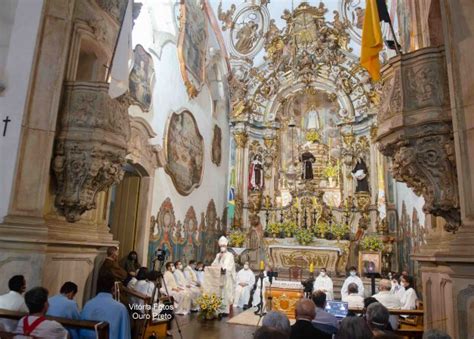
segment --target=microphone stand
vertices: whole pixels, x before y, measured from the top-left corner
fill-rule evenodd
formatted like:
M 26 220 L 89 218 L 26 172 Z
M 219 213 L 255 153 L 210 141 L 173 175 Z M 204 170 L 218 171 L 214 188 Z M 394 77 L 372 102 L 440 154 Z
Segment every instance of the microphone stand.
M 261 271 L 258 278 L 259 280 L 260 278 L 260 301 L 258 305 L 257 306 L 257 311 L 254 312 L 254 314 L 259 316 L 259 319 L 257 323 L 257 328 L 259 324 L 261 319 L 266 313 L 263 309 L 264 308 L 263 297 L 263 288 L 264 272 L 262 269 Z

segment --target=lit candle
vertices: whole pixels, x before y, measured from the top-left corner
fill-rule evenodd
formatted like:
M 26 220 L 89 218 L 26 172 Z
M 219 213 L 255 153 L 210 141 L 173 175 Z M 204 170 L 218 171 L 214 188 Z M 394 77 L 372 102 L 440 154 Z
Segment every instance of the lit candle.
M 312 273 L 314 272 L 314 266 L 313 262 L 310 263 L 309 272 Z
M 260 270 L 262 270 L 263 272 L 264 268 L 264 261 L 262 261 L 264 260 L 260 261 Z

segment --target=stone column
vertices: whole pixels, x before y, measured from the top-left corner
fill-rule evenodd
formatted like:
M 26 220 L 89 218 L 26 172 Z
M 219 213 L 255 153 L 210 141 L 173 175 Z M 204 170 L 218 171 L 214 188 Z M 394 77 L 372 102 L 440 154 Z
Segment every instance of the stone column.
M 43 216 L 48 187 L 52 153 L 62 86 L 69 47 L 69 41 L 71 36 L 72 18 L 75 1 L 62 0 L 44 2 L 44 15 L 33 69 L 29 96 L 24 114 L 20 138 L 20 143 L 8 214 L 5 218 L 5 223 L 40 224 L 44 223 Z M 56 71 L 43 71 L 52 68 Z
M 234 131 L 234 138 L 236 145 L 236 193 L 236 205 L 235 207 L 237 216 L 235 214 L 233 225 L 235 227 L 242 227 L 243 217 L 243 206 L 247 194 L 245 173 L 246 173 L 245 167 L 246 163 L 246 151 L 247 147 L 248 136 L 245 131 Z

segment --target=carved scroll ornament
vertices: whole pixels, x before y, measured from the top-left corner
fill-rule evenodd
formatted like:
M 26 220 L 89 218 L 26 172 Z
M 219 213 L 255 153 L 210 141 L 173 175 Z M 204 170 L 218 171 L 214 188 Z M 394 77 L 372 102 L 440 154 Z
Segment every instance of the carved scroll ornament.
M 128 115 L 128 103 L 122 98 L 112 100 L 108 94 L 108 84 L 96 82 L 72 82 L 65 85 L 64 101 L 60 123 L 60 131 L 56 139 L 52 169 L 56 180 L 56 194 L 55 205 L 70 223 L 78 221 L 82 213 L 95 208 L 96 194 L 121 181 L 123 177 L 122 167 L 126 162 L 125 157 L 127 153 L 127 143 L 130 136 L 130 127 Z
M 392 59 L 383 70 L 383 98 L 378 117 L 377 141 L 381 152 L 393 160 L 392 172 L 395 179 L 404 182 L 425 199 L 424 212 L 445 218 L 446 222 L 445 229 L 452 232 L 456 231 L 460 225 L 459 199 L 450 110 L 444 52 L 442 48 L 427 48 Z

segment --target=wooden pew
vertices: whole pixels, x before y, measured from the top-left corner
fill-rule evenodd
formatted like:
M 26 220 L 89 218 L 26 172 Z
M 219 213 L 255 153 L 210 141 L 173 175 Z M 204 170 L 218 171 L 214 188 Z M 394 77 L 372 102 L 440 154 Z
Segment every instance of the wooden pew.
M 77 329 L 97 330 L 98 336 L 99 339 L 109 339 L 109 326 L 108 322 L 93 321 L 77 320 L 73 320 L 64 318 L 56 317 L 46 316 L 46 319 L 53 320 L 58 322 L 64 327 L 72 328 Z M 0 309 L 0 318 L 14 320 L 19 321 L 21 318 L 27 314 L 22 312 L 17 312 L 6 310 Z M 0 338 L 7 338 L 14 335 L 13 333 L 4 332 L 0 332 Z
M 397 330 L 393 331 L 398 335 L 409 338 L 421 338 L 423 334 L 424 329 L 423 320 L 424 314 L 424 310 L 420 309 L 412 310 L 407 310 L 389 309 L 390 315 L 404 315 L 408 316 L 407 320 L 401 319 L 400 322 L 400 326 Z M 350 308 L 349 311 L 358 314 L 362 314 L 364 310 L 360 309 Z

